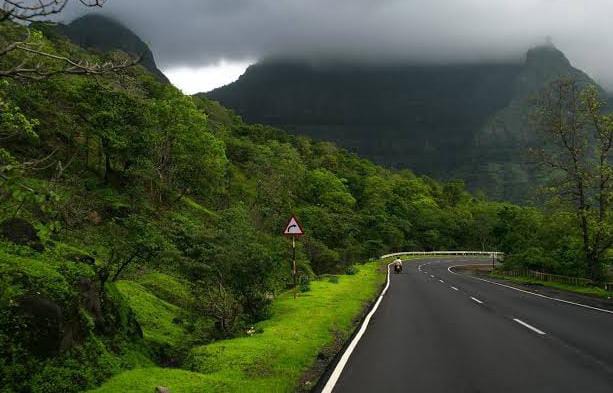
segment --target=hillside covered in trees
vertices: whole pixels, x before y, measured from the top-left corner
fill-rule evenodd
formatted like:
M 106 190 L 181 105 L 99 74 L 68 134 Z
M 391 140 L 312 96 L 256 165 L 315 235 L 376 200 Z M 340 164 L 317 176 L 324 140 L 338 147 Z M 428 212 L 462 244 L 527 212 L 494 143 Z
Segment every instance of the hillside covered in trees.
M 0 386 L 8 392 L 76 392 L 92 388 L 124 369 L 147 366 L 189 367 L 191 348 L 224 338 L 245 335 L 252 323 L 268 318 L 272 301 L 291 286 L 289 243 L 280 234 L 290 214 L 297 214 L 307 234 L 298 246 L 300 286 L 307 288 L 310 279 L 322 274 L 355 272 L 354 265 L 391 251 L 450 249 L 496 249 L 510 254 L 509 261 L 554 272 L 581 275 L 588 274 L 580 250 L 580 239 L 573 214 L 562 210 L 541 211 L 488 200 L 481 194 L 468 194 L 462 181 L 442 182 L 404 170 L 386 169 L 330 143 L 290 134 L 270 126 L 248 123 L 210 98 L 185 96 L 138 65 L 109 73 L 90 75 L 51 74 L 41 78 L 11 77 L 0 79 Z M 32 44 L 58 56 L 79 57 L 93 62 L 122 58 L 122 53 L 90 53 L 41 26 L 32 29 Z M 0 23 L 1 37 L 21 37 L 24 28 L 6 21 Z M 0 68 L 28 61 L 27 54 L 13 52 L 0 58 Z
M 542 185 L 541 177 L 525 152 L 538 138 L 534 135 L 529 117 L 532 101 L 539 91 L 558 78 L 569 77 L 589 84 L 594 83 L 585 73 L 573 67 L 563 53 L 550 44 L 530 49 L 522 60 L 493 63 L 451 64 L 352 64 L 330 61 L 321 62 L 270 60 L 253 65 L 236 82 L 203 94 L 234 110 L 249 121 L 273 125 L 299 135 L 307 135 L 320 140 L 330 140 L 380 164 L 400 168 L 409 168 L 417 173 L 444 179 L 462 178 L 471 190 L 481 190 L 494 199 L 524 202 L 535 199 L 538 184 Z

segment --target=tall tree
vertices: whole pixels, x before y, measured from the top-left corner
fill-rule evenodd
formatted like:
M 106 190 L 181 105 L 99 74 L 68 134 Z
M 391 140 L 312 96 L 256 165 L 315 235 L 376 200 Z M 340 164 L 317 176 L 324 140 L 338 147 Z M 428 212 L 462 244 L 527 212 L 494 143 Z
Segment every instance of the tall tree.
M 613 196 L 613 171 L 612 167 L 613 135 L 613 113 L 604 113 L 605 103 L 601 98 L 596 87 L 592 86 L 583 87 L 574 80 L 562 79 L 553 83 L 539 97 L 535 114 L 536 125 L 543 135 L 543 147 L 534 150 L 538 161 L 553 170 L 555 183 L 552 189 L 561 200 L 569 202 L 576 214 L 582 235 L 583 249 L 589 274 L 593 280 L 601 280 L 603 276 L 602 263 L 607 251 L 613 244 L 613 213 L 610 207 Z

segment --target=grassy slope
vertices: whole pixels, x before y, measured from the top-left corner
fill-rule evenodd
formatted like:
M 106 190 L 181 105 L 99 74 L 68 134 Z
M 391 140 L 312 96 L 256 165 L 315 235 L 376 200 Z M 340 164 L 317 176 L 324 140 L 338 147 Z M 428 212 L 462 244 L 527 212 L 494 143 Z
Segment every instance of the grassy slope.
M 134 311 L 138 320 L 142 327 L 145 340 L 153 344 L 162 345 L 178 345 L 184 336 L 184 332 L 181 327 L 173 323 L 174 319 L 180 316 L 181 310 L 176 306 L 158 298 L 141 285 L 135 282 L 129 281 L 118 281 L 117 287 L 121 293 L 127 300 L 130 306 Z
M 95 392 L 99 393 L 120 392 L 152 392 L 156 386 L 170 386 L 172 393 L 209 391 L 220 392 L 291 392 L 297 389 L 302 375 L 313 365 L 319 352 L 340 336 L 344 339 L 350 335 L 355 321 L 365 306 L 378 292 L 385 276 L 380 269 L 381 262 L 371 262 L 360 267 L 357 274 L 350 276 L 341 276 L 339 282 L 317 281 L 312 283 L 310 292 L 302 294 L 295 300 L 291 292 L 280 296 L 273 304 L 271 318 L 256 325 L 264 332 L 253 336 L 222 341 L 196 348 L 192 352 L 188 364 L 195 372 L 173 369 L 151 368 L 128 371 L 113 378 Z
M 555 282 L 537 280 L 532 278 L 516 277 L 509 276 L 498 274 L 492 274 L 492 277 L 506 280 L 520 284 L 535 285 L 540 285 L 560 290 L 577 293 L 585 295 L 609 299 L 613 298 L 613 292 L 604 290 L 603 288 L 595 287 L 585 287 L 575 286 L 567 284 Z

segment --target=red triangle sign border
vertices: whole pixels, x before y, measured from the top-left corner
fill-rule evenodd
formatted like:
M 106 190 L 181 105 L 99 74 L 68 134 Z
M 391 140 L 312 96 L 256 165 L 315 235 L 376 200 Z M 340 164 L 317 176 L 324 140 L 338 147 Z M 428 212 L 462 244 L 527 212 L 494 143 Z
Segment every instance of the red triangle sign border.
M 303 236 L 304 232 L 302 227 L 298 221 L 295 215 L 292 215 L 287 224 L 283 233 L 286 236 Z

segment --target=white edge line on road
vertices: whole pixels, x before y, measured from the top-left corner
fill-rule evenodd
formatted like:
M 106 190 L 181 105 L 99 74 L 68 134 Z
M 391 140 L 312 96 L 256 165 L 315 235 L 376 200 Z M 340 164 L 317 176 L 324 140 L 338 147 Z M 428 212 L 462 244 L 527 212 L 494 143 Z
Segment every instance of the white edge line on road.
M 482 303 L 484 302 L 474 297 L 470 297 L 470 299 L 480 304 L 484 304 Z
M 516 318 L 512 319 L 519 324 L 520 324 L 529 329 L 535 332 L 540 335 L 546 335 L 546 333 L 524 322 Z
M 386 285 L 380 294 L 374 306 L 364 320 L 359 330 L 343 354 L 322 390 L 322 393 L 331 393 L 333 390 L 338 380 L 352 353 L 355 349 L 358 343 L 365 332 L 371 318 L 378 308 L 382 300 L 390 285 L 390 264 L 387 265 L 387 280 Z
M 453 286 L 451 286 L 451 290 L 452 289 L 456 291 L 458 291 L 458 288 L 457 288 Z
M 608 310 L 595 307 L 583 304 L 552 297 L 540 294 L 517 288 L 512 286 L 499 283 L 476 277 L 470 276 L 464 276 L 471 278 L 482 281 L 514 290 L 524 293 L 555 301 L 570 304 L 576 306 L 607 313 L 613 314 L 613 311 Z M 456 275 L 461 275 L 451 270 L 454 268 L 463 265 L 457 265 L 448 267 L 449 272 Z

